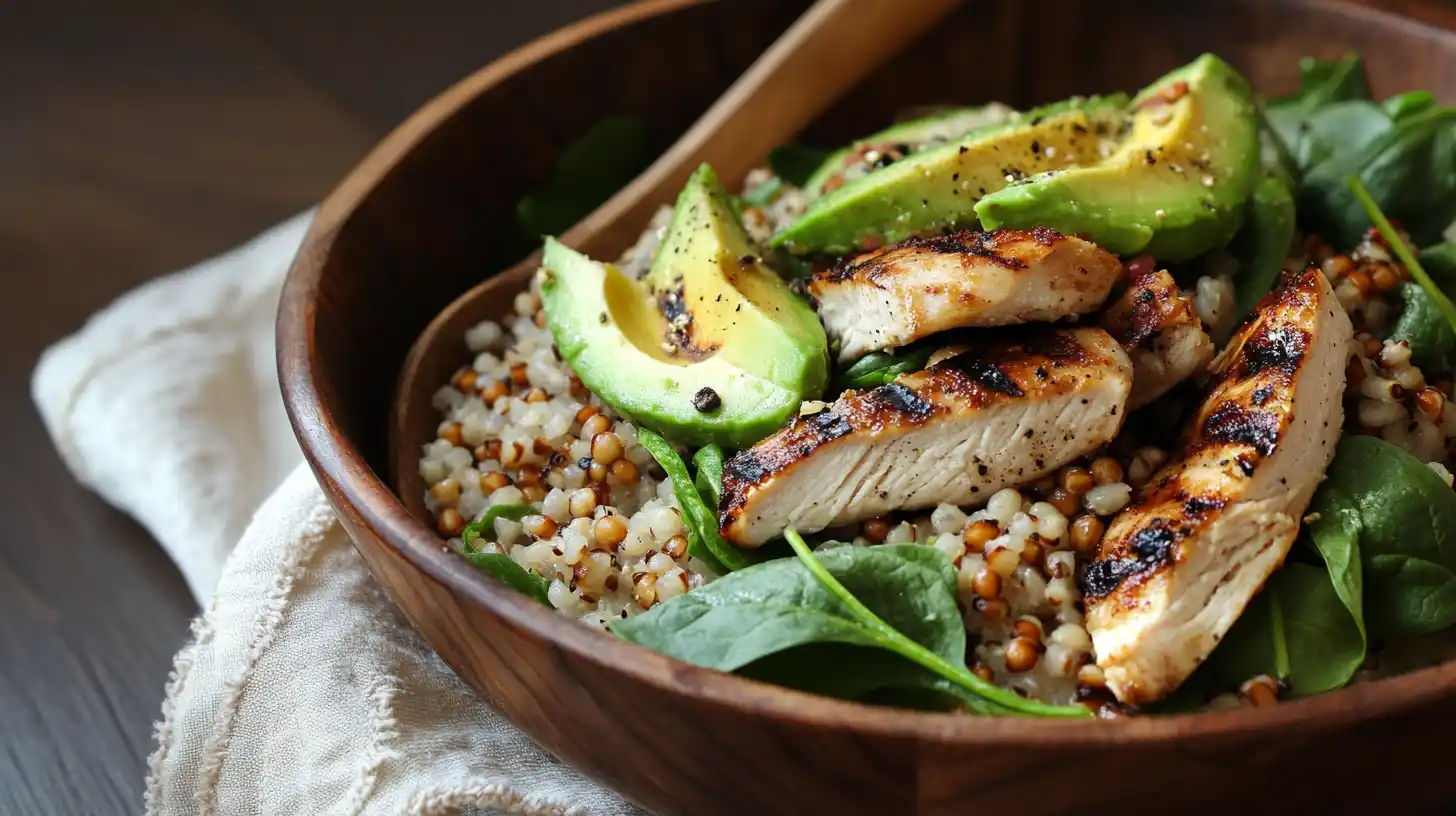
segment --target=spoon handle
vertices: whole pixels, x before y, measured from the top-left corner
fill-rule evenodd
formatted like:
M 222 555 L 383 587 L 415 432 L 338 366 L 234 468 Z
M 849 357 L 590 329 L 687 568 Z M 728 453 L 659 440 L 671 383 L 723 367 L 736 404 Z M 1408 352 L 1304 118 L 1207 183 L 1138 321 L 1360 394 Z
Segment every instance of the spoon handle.
M 727 185 L 736 185 L 771 149 L 789 140 L 825 109 L 955 7 L 959 0 L 817 0 L 684 134 L 643 173 L 562 236 L 564 243 L 601 260 L 615 258 L 636 240 L 658 206 L 671 202 L 698 165 L 708 161 Z

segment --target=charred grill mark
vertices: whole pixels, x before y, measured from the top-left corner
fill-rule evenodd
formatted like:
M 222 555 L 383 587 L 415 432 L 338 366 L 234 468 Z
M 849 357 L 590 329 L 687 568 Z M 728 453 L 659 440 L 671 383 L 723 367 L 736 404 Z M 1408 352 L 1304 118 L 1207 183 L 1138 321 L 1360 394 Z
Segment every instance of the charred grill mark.
M 1293 375 L 1298 369 L 1313 339 L 1308 332 L 1295 327 L 1278 325 L 1270 320 L 1259 326 L 1247 340 L 1240 351 L 1240 376 L 1245 378 L 1254 376 L 1271 369 L 1277 370 L 1286 375 Z
M 1186 500 L 1183 506 L 1184 513 L 1192 519 L 1200 521 L 1204 520 L 1207 515 L 1222 509 L 1227 504 L 1227 500 L 1218 496 L 1211 497 L 1193 497 Z
M 951 369 L 966 375 L 971 381 L 993 391 L 1016 397 L 1024 396 L 1022 389 L 996 365 L 973 355 L 964 353 L 937 364 L 936 369 Z
M 1130 577 L 1149 574 L 1173 561 L 1174 548 L 1181 535 L 1168 527 L 1164 519 L 1155 519 L 1132 535 L 1124 552 L 1120 554 L 1114 553 L 1100 558 L 1088 567 L 1082 577 L 1081 584 L 1085 596 L 1093 600 L 1103 598 L 1115 591 Z
M 916 419 L 923 419 L 929 417 L 933 411 L 932 406 L 913 391 L 899 383 L 892 382 L 876 389 L 869 394 L 870 398 L 892 409 L 909 415 Z
M 1201 431 L 1205 442 L 1216 444 L 1240 444 L 1252 446 L 1261 456 L 1267 457 L 1273 453 L 1278 442 L 1281 431 L 1281 419 L 1279 415 L 1268 411 L 1252 411 L 1235 402 L 1227 401 L 1217 406 L 1202 423 Z
M 1190 303 L 1178 293 L 1176 284 L 1167 272 L 1149 268 L 1136 271 L 1129 289 L 1109 311 L 1101 323 L 1125 349 L 1130 350 L 1146 346 L 1166 328 L 1184 322 L 1195 325 Z
M 1256 406 L 1263 406 L 1273 394 L 1273 387 L 1265 385 L 1254 390 L 1251 395 L 1251 403 Z
M 1008 229 L 985 232 L 973 230 L 962 230 L 945 234 L 914 237 L 866 255 L 844 257 L 828 271 L 816 275 L 816 281 L 824 283 L 838 283 L 861 275 L 870 280 L 888 274 L 902 253 L 918 250 L 942 254 L 974 256 L 1007 269 L 1016 270 L 1026 269 L 1027 263 L 1004 249 L 1022 242 L 1033 242 L 1043 247 L 1052 247 L 1065 238 L 1059 233 L 1046 227 L 1037 227 L 1029 232 Z
M 726 527 L 732 522 L 736 512 L 746 504 L 750 488 L 783 471 L 821 447 L 852 432 L 853 428 L 845 418 L 830 408 L 809 416 L 797 418 L 776 434 L 746 450 L 738 452 L 728 459 L 724 466 L 723 501 L 719 518 L 720 525 Z

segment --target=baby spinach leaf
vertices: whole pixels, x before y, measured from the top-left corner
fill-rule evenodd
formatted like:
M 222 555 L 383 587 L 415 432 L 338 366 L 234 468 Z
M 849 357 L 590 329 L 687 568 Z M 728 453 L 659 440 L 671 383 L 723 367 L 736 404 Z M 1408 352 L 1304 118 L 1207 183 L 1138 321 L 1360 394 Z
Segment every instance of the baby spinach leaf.
M 782 559 L 758 564 L 722 577 L 637 616 L 614 624 L 611 631 L 622 637 L 694 664 L 730 672 L 788 648 L 814 643 L 843 643 L 873 647 L 881 645 L 877 634 L 853 618 L 841 602 L 796 559 Z M 964 660 L 965 632 L 955 601 L 953 568 L 943 553 L 920 545 L 906 544 L 864 548 L 848 547 L 825 550 L 820 559 L 825 568 L 890 624 L 932 651 L 952 660 Z
M 824 587 L 841 602 L 848 615 L 875 634 L 881 647 L 899 654 L 970 692 L 985 701 L 971 709 L 983 713 L 1011 713 L 1055 717 L 1090 717 L 1089 710 L 1079 706 L 1055 706 L 1031 701 L 981 678 L 966 667 L 963 654 L 953 661 L 921 644 L 887 623 L 838 580 L 813 553 L 795 530 L 789 527 L 783 534 L 801 562 Z M 947 557 L 940 560 L 947 569 L 941 570 L 953 595 L 955 583 L 954 569 Z
M 1456 366 L 1456 333 L 1441 310 L 1420 285 L 1407 281 L 1400 284 L 1399 293 L 1403 302 L 1403 309 L 1388 338 L 1395 341 L 1407 341 L 1412 351 L 1412 358 L 1416 365 L 1427 372 L 1446 371 Z
M 904 707 L 925 708 L 941 711 L 974 708 L 981 700 L 969 691 L 892 652 L 880 649 L 834 643 L 816 643 L 782 651 L 760 659 L 740 669 L 738 673 L 752 678 L 825 696 Z M 905 696 L 914 694 L 913 704 Z
M 1456 493 L 1428 466 L 1396 446 L 1372 436 L 1344 437 L 1310 508 L 1321 516 L 1318 525 L 1324 526 L 1326 516 L 1337 518 L 1341 535 L 1355 539 L 1362 563 L 1364 618 L 1372 631 L 1384 635 L 1402 635 L 1434 632 L 1456 623 L 1456 518 Z
M 795 186 L 802 187 L 829 156 L 831 151 L 806 146 L 791 142 L 778 146 L 768 153 L 767 160 L 770 168 L 776 176 Z
M 722 448 L 715 444 L 710 444 L 698 449 L 693 458 L 693 463 L 696 470 L 695 484 L 700 494 L 711 509 L 720 505 L 724 468 L 724 454 Z
M 1434 107 L 1392 123 L 1390 128 L 1362 146 L 1344 145 L 1311 167 L 1303 177 L 1298 200 L 1301 220 L 1308 228 L 1340 248 L 1353 246 L 1361 239 L 1369 220 L 1360 202 L 1349 197 L 1345 179 L 1356 176 L 1387 216 L 1400 222 L 1417 244 L 1436 242 L 1456 217 L 1456 107 Z
M 515 590 L 547 606 L 551 606 L 548 595 L 550 581 L 531 571 L 526 570 L 508 555 L 501 553 L 485 553 L 476 551 L 463 553 L 463 557 L 478 568 L 490 573 Z
M 1431 92 L 1423 90 L 1418 90 L 1400 94 L 1387 98 L 1381 105 L 1392 120 L 1397 121 L 1424 112 L 1435 105 L 1435 98 Z
M 1357 202 L 1363 209 L 1389 247 L 1421 286 L 1431 303 L 1441 312 L 1452 329 L 1456 331 L 1456 306 L 1425 270 L 1367 189 L 1357 178 L 1351 176 L 1345 181 Z
M 741 198 L 747 204 L 758 207 L 766 206 L 772 202 L 783 186 L 783 180 L 777 176 L 771 176 L 770 178 L 744 193 Z
M 504 504 L 490 507 L 480 520 L 466 526 L 462 531 L 463 557 L 478 568 L 490 573 L 515 590 L 547 606 L 551 606 L 547 593 L 551 582 L 536 573 L 527 570 L 504 553 L 482 553 L 474 546 L 474 542 L 482 537 L 489 541 L 495 538 L 494 522 L 498 518 L 505 518 L 517 521 L 538 511 L 530 505 L 518 504 Z
M 1369 93 L 1362 59 L 1355 53 L 1338 60 L 1326 61 L 1306 57 L 1300 61 L 1300 90 L 1295 94 L 1269 101 L 1263 108 L 1263 120 L 1270 137 L 1272 151 L 1290 159 L 1302 151 L 1310 118 L 1326 106 L 1338 102 L 1369 99 Z M 1281 162 L 1288 173 L 1297 178 L 1305 167 L 1294 161 Z
M 1421 285 L 1408 281 L 1402 283 L 1399 288 L 1404 307 L 1389 337 L 1397 341 L 1406 340 L 1410 345 L 1415 363 L 1427 372 L 1447 371 L 1456 366 L 1456 332 L 1442 310 Z M 1420 265 L 1437 288 L 1448 295 L 1456 291 L 1456 244 L 1442 243 L 1420 250 L 1419 259 Z
M 556 235 L 569 228 L 633 179 L 649 162 L 645 125 L 634 116 L 618 116 L 599 120 L 562 152 L 553 176 L 545 185 L 523 199 L 517 206 L 517 216 L 522 232 L 534 244 L 543 235 Z
M 661 465 L 671 481 L 689 537 L 689 553 L 703 562 L 718 575 L 747 567 L 751 562 L 743 551 L 724 541 L 719 532 L 715 510 L 710 509 L 695 485 L 683 461 L 674 448 L 656 432 L 644 427 L 638 427 L 639 441 Z
M 1256 185 L 1246 206 L 1247 212 L 1243 226 L 1229 249 L 1240 261 L 1239 271 L 1235 279 L 1235 311 L 1241 317 L 1247 314 L 1257 302 L 1277 284 L 1293 241 L 1295 230 L 1295 208 L 1291 190 L 1277 173 L 1268 173 Z
M 1381 607 L 1378 611 L 1387 630 L 1400 634 L 1428 634 L 1445 628 L 1456 621 L 1456 576 L 1450 567 L 1414 556 L 1382 553 L 1371 558 L 1368 567 L 1372 582 L 1379 587 Z
M 1392 119 L 1382 107 L 1368 100 L 1360 99 L 1333 103 L 1313 112 L 1304 123 L 1301 140 L 1292 149 L 1301 174 L 1333 155 L 1345 155 L 1362 150 L 1392 129 Z
M 466 526 L 461 533 L 462 544 L 466 552 L 475 552 L 474 542 L 478 539 L 483 538 L 488 541 L 494 541 L 496 536 L 494 523 L 497 518 L 504 518 L 514 521 L 519 521 L 526 516 L 540 512 L 534 506 L 523 504 L 501 504 L 488 508 L 481 519 Z
M 920 341 L 896 350 L 892 353 L 888 351 L 873 352 L 862 357 L 842 372 L 837 379 L 834 387 L 830 389 L 831 393 L 851 389 L 868 389 L 887 384 L 903 373 L 918 371 L 924 368 L 931 355 L 945 341 L 932 338 L 933 342 Z
M 1256 675 L 1268 674 L 1288 682 L 1292 695 L 1305 696 L 1345 686 L 1365 659 L 1365 642 L 1362 630 L 1340 597 L 1325 568 L 1292 561 L 1274 573 L 1212 655 L 1214 674 L 1220 683 L 1231 688 Z
M 1339 59 L 1333 60 L 1324 60 L 1308 57 L 1300 59 L 1300 83 L 1301 95 L 1317 104 L 1352 99 L 1364 99 L 1370 96 L 1362 57 L 1356 53 L 1350 53 Z

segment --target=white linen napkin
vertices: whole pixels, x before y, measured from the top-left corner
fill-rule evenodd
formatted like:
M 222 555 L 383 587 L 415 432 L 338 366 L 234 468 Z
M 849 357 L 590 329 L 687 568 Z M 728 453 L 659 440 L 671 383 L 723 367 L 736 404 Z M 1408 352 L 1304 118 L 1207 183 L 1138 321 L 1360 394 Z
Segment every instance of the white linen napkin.
M 91 319 L 80 331 L 45 351 L 33 377 L 33 394 L 56 445 L 77 478 L 144 525 L 176 562 L 205 612 L 193 622 L 193 641 L 178 654 L 166 691 L 145 793 L 148 814 L 421 814 L 501 811 L 531 814 L 613 814 L 638 812 L 624 800 L 557 762 L 475 697 L 424 643 L 387 599 L 341 529 L 305 464 L 287 424 L 274 374 L 273 325 L 281 283 L 310 220 L 305 212 L 226 255 L 138 288 Z

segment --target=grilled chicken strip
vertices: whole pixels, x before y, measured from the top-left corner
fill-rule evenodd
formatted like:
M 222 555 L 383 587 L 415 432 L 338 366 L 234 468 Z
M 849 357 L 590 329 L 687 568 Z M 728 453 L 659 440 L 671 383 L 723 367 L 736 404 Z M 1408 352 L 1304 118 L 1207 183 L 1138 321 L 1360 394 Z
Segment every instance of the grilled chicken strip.
M 1343 421 L 1341 404 L 1352 326 L 1321 273 L 1311 268 L 1266 297 L 1214 364 L 1217 380 L 1186 435 L 1183 454 L 1156 474 L 1135 501 L 1112 521 L 1095 560 L 1084 576 L 1088 629 L 1109 688 L 1126 704 L 1155 702 L 1176 688 L 1209 654 L 1290 549 L 1312 495 L 1334 453 Z
M 1032 230 L 964 231 L 944 236 L 914 239 L 853 258 L 815 275 L 808 285 L 831 341 L 838 341 L 840 361 L 850 361 L 872 351 L 902 346 L 923 337 L 957 327 L 982 327 L 1053 321 L 1094 311 L 1104 302 L 1123 268 L 1115 256 L 1086 241 L 1042 228 Z
M 1105 312 L 1099 322 L 1128 352 L 1134 367 L 1133 383 L 1128 408 L 1132 410 L 1153 401 L 1182 381 L 1205 371 L 1214 354 L 1212 341 L 1204 331 L 1191 299 L 1181 294 L 1168 271 L 1150 268 L 1133 273 L 1129 286 Z
M 994 332 L 927 369 L 899 376 L 894 382 L 873 390 L 847 392 L 821 412 L 796 418 L 782 430 L 726 462 L 719 522 L 725 539 L 752 548 L 779 536 L 788 525 L 808 533 L 906 508 L 927 508 L 943 502 L 965 505 L 983 502 L 999 488 L 1033 480 L 1111 440 L 1121 428 L 1132 377 L 1131 361 L 1106 332 L 1096 328 L 1054 329 L 1043 326 Z

